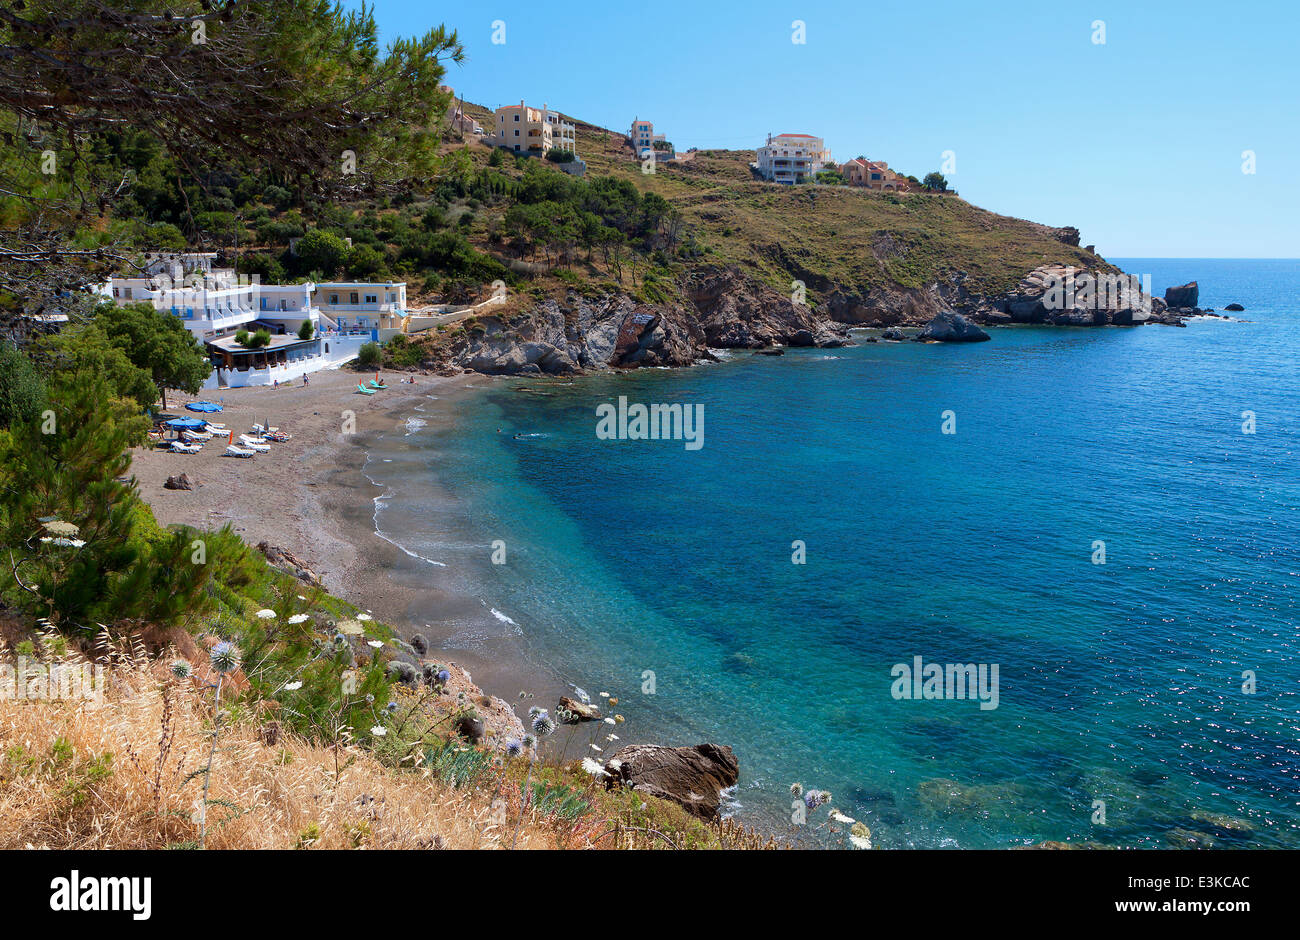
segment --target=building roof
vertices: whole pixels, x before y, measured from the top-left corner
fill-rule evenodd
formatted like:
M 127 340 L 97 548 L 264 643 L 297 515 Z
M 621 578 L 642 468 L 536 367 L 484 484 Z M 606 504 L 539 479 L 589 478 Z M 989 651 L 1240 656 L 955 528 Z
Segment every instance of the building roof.
M 400 287 L 406 286 L 406 282 L 321 282 L 316 285 L 316 290 L 322 290 L 342 288 L 363 288 L 370 287 L 377 288 Z
M 238 343 L 233 335 L 206 340 L 206 344 L 221 351 L 235 354 L 244 353 L 259 353 L 269 351 L 277 351 L 295 345 L 316 342 L 316 336 L 309 340 L 302 340 L 295 333 L 273 334 L 269 344 L 255 349 L 246 347 Z

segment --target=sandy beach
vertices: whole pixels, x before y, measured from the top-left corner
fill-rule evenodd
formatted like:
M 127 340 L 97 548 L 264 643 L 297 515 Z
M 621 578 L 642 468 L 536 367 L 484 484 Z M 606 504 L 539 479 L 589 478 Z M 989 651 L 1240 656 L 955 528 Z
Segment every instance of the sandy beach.
M 294 553 L 318 573 L 331 592 L 363 607 L 407 637 L 416 632 L 425 633 L 437 648 L 439 631 L 413 619 L 412 608 L 447 607 L 450 616 L 465 599 L 436 596 L 400 549 L 375 534 L 373 522 L 375 488 L 363 474 L 368 436 L 394 428 L 422 402 L 421 417 L 433 425 L 454 420 L 455 409 L 471 397 L 465 385 L 488 380 L 481 375 L 448 377 L 414 374 L 414 384 L 401 382 L 412 374 L 390 372 L 383 377 L 390 387 L 371 396 L 356 393 L 357 380 L 367 381 L 375 376 L 344 369 L 312 373 L 309 386 L 225 389 L 195 396 L 169 394 L 166 415 L 208 418 L 233 430 L 236 441 L 255 424 L 271 424 L 292 437 L 251 459 L 227 458 L 225 438 L 216 439 L 192 456 L 148 448 L 136 449 L 131 466 L 141 492 L 162 525 L 180 524 L 212 529 L 228 524 L 251 546 L 263 541 Z M 548 696 L 561 686 L 515 657 L 483 657 L 458 648 L 448 654 L 485 691 L 511 701 L 523 688 Z M 195 400 L 221 401 L 223 412 L 198 416 L 183 406 Z M 163 487 L 168 476 L 186 473 L 194 489 L 172 490 Z M 355 417 L 351 433 L 343 433 L 348 413 Z M 436 395 L 436 409 L 427 399 Z

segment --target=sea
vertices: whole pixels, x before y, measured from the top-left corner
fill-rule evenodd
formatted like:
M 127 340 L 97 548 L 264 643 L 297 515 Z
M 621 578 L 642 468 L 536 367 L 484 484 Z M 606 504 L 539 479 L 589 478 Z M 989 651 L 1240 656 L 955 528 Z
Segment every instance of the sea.
M 476 378 L 454 404 L 432 397 L 367 442 L 377 533 L 401 547 L 428 599 L 411 612 L 446 650 L 516 658 L 539 676 L 538 688 L 586 695 L 621 722 L 560 730 L 550 746 L 567 757 L 608 758 L 626 743 L 728 744 L 740 763 L 740 783 L 725 795 L 724 813 L 804 847 L 845 847 L 847 818 L 866 823 L 876 848 L 1000 848 L 1052 841 L 1137 847 L 1300 847 L 1300 260 L 1113 259 L 1162 290 L 1196 279 L 1202 307 L 1244 306 L 1229 319 L 1197 318 L 1182 328 L 993 327 L 989 343 L 949 345 L 877 342 L 838 349 L 791 349 L 777 358 L 732 350 L 706 366 L 565 378 Z M 641 439 L 600 418 L 623 405 L 678 405 L 700 421 L 693 438 Z M 491 690 L 554 710 L 546 691 Z M 830 794 L 811 810 L 791 789 Z M 447 596 L 472 599 L 447 620 Z

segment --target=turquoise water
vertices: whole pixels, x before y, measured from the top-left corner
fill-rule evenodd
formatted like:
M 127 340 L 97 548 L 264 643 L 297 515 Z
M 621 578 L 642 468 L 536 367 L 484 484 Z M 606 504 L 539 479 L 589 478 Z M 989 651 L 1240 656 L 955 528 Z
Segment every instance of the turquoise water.
M 1054 839 L 1159 847 L 1198 810 L 1247 818 L 1255 833 L 1244 845 L 1300 847 L 1300 478 L 1299 261 L 1119 260 L 1163 287 L 1199 278 L 1202 306 L 1244 303 L 1243 323 L 1199 319 L 1184 329 L 1002 328 L 980 345 L 865 344 L 841 350 L 793 350 L 780 359 L 739 354 L 720 365 L 558 381 L 514 380 L 489 385 L 462 406 L 456 427 L 435 432 L 415 426 L 376 442 L 370 474 L 387 489 L 378 518 L 383 533 L 422 558 L 430 590 L 473 596 L 484 610 L 441 627 L 450 644 L 498 656 L 510 649 L 565 681 L 618 696 L 622 740 L 732 744 L 743 768 L 731 812 L 765 825 L 788 821 L 791 781 L 831 790 L 836 808 L 869 824 L 879 847 L 998 847 Z M 632 402 L 703 404 L 704 448 L 689 452 L 680 441 L 598 440 L 594 408 L 623 394 Z M 890 668 L 919 656 L 927 662 L 997 664 L 999 707 L 986 711 L 970 700 L 896 700 Z M 828 845 L 822 808 L 797 838 Z M 505 542 L 506 565 L 488 562 L 493 540 Z M 956 434 L 941 434 L 942 412 L 955 412 Z M 806 544 L 806 564 L 792 564 L 794 541 Z M 1244 411 L 1255 412 L 1256 434 L 1243 434 Z M 1105 801 L 1105 825 L 1093 824 L 1096 800 Z M 645 670 L 654 671 L 654 695 L 642 693 Z M 1093 564 L 1095 542 L 1105 541 L 1105 564 Z M 1246 670 L 1257 677 L 1253 695 L 1242 690 Z

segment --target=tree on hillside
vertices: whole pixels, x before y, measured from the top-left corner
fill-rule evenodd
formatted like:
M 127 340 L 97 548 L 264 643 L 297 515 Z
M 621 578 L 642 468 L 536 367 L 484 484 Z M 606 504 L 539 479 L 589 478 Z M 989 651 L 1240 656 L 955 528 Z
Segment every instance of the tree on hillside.
M 931 192 L 946 192 L 948 188 L 946 179 L 940 172 L 934 171 L 927 174 L 923 179 L 921 183 L 922 187 Z
M 31 350 L 34 358 L 49 374 L 96 375 L 106 382 L 111 397 L 133 403 L 136 413 L 142 413 L 159 400 L 159 390 L 148 371 L 134 364 L 117 341 L 110 337 L 104 325 L 96 319 L 86 323 L 79 323 L 38 341 Z
M 145 303 L 122 306 L 110 303 L 100 306 L 96 319 L 111 340 L 118 345 L 133 364 L 148 373 L 161 396 L 162 408 L 166 408 L 166 389 L 171 388 L 196 394 L 213 369 L 202 346 L 185 327 L 179 318 Z
M 45 398 L 44 382 L 36 365 L 18 349 L 4 342 L 0 342 L 0 430 L 22 421 L 34 421 L 39 413 Z
M 322 272 L 331 277 L 335 275 L 348 256 L 350 249 L 346 242 L 336 234 L 313 227 L 297 242 L 296 253 L 300 267 Z
M 153 140 L 170 175 L 207 186 L 207 171 L 215 166 L 255 173 L 265 171 L 267 155 L 274 154 L 277 181 L 310 193 L 319 201 L 410 189 L 430 180 L 440 165 L 437 128 L 448 99 L 439 89 L 445 59 L 460 61 L 464 54 L 455 33 L 439 27 L 416 39 L 398 39 L 382 52 L 372 9 L 351 10 L 328 0 L 132 0 L 65 0 L 0 5 L 0 139 L 0 215 L 8 228 L 0 245 L 0 306 L 8 311 L 45 302 L 126 265 L 126 252 L 103 221 L 113 205 L 130 197 L 136 185 L 171 185 L 167 179 L 145 179 L 101 159 L 101 142 L 132 131 Z

